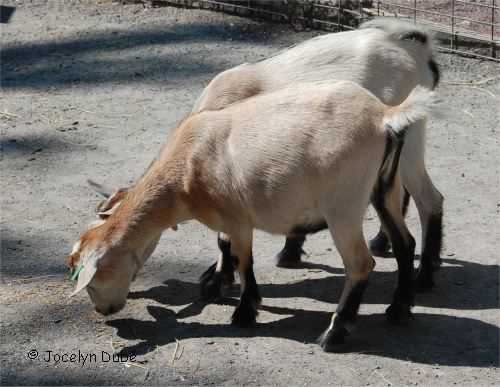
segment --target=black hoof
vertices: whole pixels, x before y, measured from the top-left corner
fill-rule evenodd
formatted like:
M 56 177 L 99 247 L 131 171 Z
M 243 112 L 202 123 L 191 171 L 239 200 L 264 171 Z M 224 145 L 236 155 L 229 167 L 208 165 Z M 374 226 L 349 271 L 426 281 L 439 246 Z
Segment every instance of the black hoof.
M 235 280 L 234 273 L 232 270 L 228 271 L 225 273 L 216 272 L 217 262 L 208 268 L 200 277 L 200 294 L 202 299 L 206 301 L 212 302 L 216 301 L 224 296 L 224 291 L 229 290 L 232 286 Z
M 216 277 L 209 281 L 203 286 L 201 287 L 200 294 L 201 297 L 204 301 L 213 302 L 217 301 L 223 297 L 223 287 L 222 280 L 220 277 Z
M 401 325 L 405 324 L 411 315 L 411 307 L 410 303 L 399 301 L 393 301 L 391 305 L 387 308 L 385 313 L 386 319 L 390 324 L 397 325 Z
M 325 352 L 338 352 L 344 350 L 346 345 L 346 339 L 350 334 L 348 330 L 341 326 L 332 329 L 328 329 L 318 338 L 317 342 L 320 346 Z
M 369 249 L 372 255 L 382 257 L 386 257 L 389 255 L 390 247 L 391 247 L 389 241 L 387 237 L 383 231 L 379 231 L 379 232 L 369 243 Z
M 231 325 L 239 327 L 248 327 L 253 326 L 256 322 L 256 318 L 258 314 L 257 309 L 248 303 L 243 303 L 245 304 L 240 303 L 234 312 L 231 319 Z
M 431 291 L 435 287 L 434 278 L 434 274 L 432 270 L 425 270 L 420 267 L 416 272 L 414 279 L 414 288 L 415 292 L 421 293 L 425 293 Z
M 300 266 L 301 262 L 301 256 L 304 252 L 301 247 L 296 248 L 284 247 L 278 254 L 276 258 L 277 262 L 275 266 L 283 268 L 296 268 Z
M 223 293 L 223 286 L 222 275 L 216 272 L 216 262 L 206 270 L 200 277 L 200 295 L 203 300 L 207 301 L 212 302 L 216 301 L 222 297 Z

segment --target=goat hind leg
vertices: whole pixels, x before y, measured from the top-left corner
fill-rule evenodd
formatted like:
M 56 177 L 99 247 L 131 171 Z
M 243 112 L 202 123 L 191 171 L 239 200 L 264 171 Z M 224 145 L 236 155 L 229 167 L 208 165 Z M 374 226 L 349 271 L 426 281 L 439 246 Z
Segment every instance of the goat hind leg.
M 230 236 L 231 240 L 231 254 L 239 259 L 237 270 L 240 278 L 241 289 L 240 302 L 232 316 L 232 325 L 247 327 L 256 322 L 257 309 L 261 302 L 261 299 L 253 270 L 252 243 L 252 237 L 253 233 L 251 228 L 240 228 L 236 234 Z
M 443 197 L 433 184 L 426 170 L 423 151 L 423 146 L 419 146 L 420 138 L 419 134 L 424 129 L 422 127 L 415 131 L 410 130 L 408 140 L 413 141 L 416 145 L 406 142 L 401 155 L 401 178 L 404 185 L 414 200 L 417 207 L 422 227 L 422 247 L 420 264 L 415 276 L 415 289 L 419 291 L 429 291 L 434 285 L 434 272 L 440 268 L 442 264 L 440 256 L 442 240 Z M 425 125 L 422 123 L 415 125 Z
M 369 243 L 369 249 L 371 253 L 376 256 L 383 257 L 388 257 L 391 246 L 388 235 L 384 231 L 381 226 L 378 233 Z M 402 211 L 403 217 L 405 217 L 408 209 L 409 204 L 410 196 L 407 190 L 405 188 L 403 201 L 402 206 Z
M 221 254 L 217 262 L 210 266 L 200 277 L 200 291 L 202 299 L 212 302 L 224 297 L 224 291 L 231 287 L 234 282 L 234 271 L 238 264 L 237 258 L 231 255 L 231 243 L 228 236 L 222 233 L 218 233 L 218 246 L 221 252 Z
M 305 252 L 301 249 L 306 239 L 305 235 L 292 235 L 287 235 L 285 245 L 283 248 L 278 254 L 276 258 L 277 263 L 276 264 L 277 267 L 288 268 L 295 268 L 299 266 L 301 261 L 301 255 Z
M 399 173 L 397 170 L 393 177 L 394 181 L 391 185 L 390 180 L 380 179 L 376 186 L 372 195 L 372 203 L 376 209 L 385 231 L 389 236 L 397 262 L 398 268 L 398 278 L 393 301 L 386 311 L 386 316 L 389 322 L 394 323 L 403 323 L 410 314 L 411 308 L 414 304 L 413 281 L 412 282 L 415 242 L 412 236 L 408 230 L 404 221 L 400 206 L 402 194 L 402 187 L 400 183 Z
M 368 283 L 369 278 L 373 270 L 375 263 L 366 245 L 362 232 L 362 219 L 357 223 L 352 222 L 346 218 L 346 222 L 342 222 L 338 217 L 333 217 L 329 223 L 329 227 L 336 247 L 340 254 L 344 263 L 346 274 L 346 280 L 344 289 L 336 311 L 333 315 L 329 326 L 318 339 L 318 343 L 326 353 L 341 349 L 347 337 L 353 331 L 356 316 L 364 292 Z

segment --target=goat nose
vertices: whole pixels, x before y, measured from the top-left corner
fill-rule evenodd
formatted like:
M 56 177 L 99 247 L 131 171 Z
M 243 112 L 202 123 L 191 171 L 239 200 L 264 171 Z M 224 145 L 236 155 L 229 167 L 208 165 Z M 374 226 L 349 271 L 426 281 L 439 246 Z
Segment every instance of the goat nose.
M 111 308 L 106 309 L 102 309 L 96 306 L 95 309 L 96 311 L 104 316 L 108 316 L 106 315 L 110 314 Z

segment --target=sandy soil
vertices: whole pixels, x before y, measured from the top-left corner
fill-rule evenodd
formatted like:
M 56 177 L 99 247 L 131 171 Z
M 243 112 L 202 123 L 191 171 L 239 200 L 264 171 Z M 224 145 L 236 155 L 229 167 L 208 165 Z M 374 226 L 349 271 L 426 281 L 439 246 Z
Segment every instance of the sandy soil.
M 114 4 L 108 1 L 32 1 L 10 2 L 17 7 L 10 23 L 2 26 L 1 93 L 1 325 L 1 384 L 244 384 L 453 385 L 487 385 L 499 383 L 498 244 L 499 209 L 498 128 L 498 64 L 440 54 L 437 59 L 443 70 L 442 97 L 447 117 L 430 121 L 428 133 L 428 170 L 446 199 L 444 265 L 433 292 L 418 296 L 413 319 L 405 328 L 386 326 L 383 313 L 391 299 L 396 267 L 394 259 L 377 257 L 377 267 L 361 307 L 358 328 L 345 354 L 324 354 L 314 342 L 328 323 L 345 281 L 341 260 L 326 232 L 308 238 L 304 267 L 293 271 L 275 268 L 273 259 L 284 238 L 257 233 L 255 244 L 256 276 L 264 300 L 257 326 L 246 331 L 227 325 L 238 296 L 237 288 L 223 304 L 208 305 L 199 301 L 197 278 L 217 256 L 215 234 L 196 222 L 181 225 L 179 232 L 166 232 L 156 252 L 133 285 L 126 308 L 117 315 L 104 318 L 95 313 L 86 294 L 74 299 L 67 299 L 72 288 L 65 259 L 76 239 L 91 218 L 100 199 L 84 182 L 89 177 L 124 187 L 138 178 L 209 80 L 220 71 L 246 61 L 256 60 L 321 32 L 295 33 L 286 26 L 269 24 L 205 11 Z M 366 238 L 373 236 L 379 224 L 371 209 L 366 214 Z M 107 354 L 119 352 L 137 357 L 130 363 L 108 361 Z M 417 240 L 421 236 L 414 206 L 407 220 Z M 80 352 L 88 361 L 63 362 L 57 355 Z M 468 87 L 451 83 L 482 82 L 496 76 L 496 80 Z

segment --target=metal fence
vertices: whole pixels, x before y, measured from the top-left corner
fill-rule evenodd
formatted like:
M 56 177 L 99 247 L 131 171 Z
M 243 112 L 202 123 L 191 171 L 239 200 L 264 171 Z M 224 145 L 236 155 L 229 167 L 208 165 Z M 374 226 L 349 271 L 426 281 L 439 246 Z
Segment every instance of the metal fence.
M 296 29 L 307 28 L 315 28 L 327 30 L 343 30 L 356 28 L 361 22 L 376 16 L 401 17 L 426 26 L 437 33 L 441 44 L 437 46 L 439 50 L 485 59 L 499 61 L 500 33 L 500 0 L 343 0 L 151 0 L 155 5 L 174 5 L 209 9 L 252 17 L 264 18 L 289 23 Z

